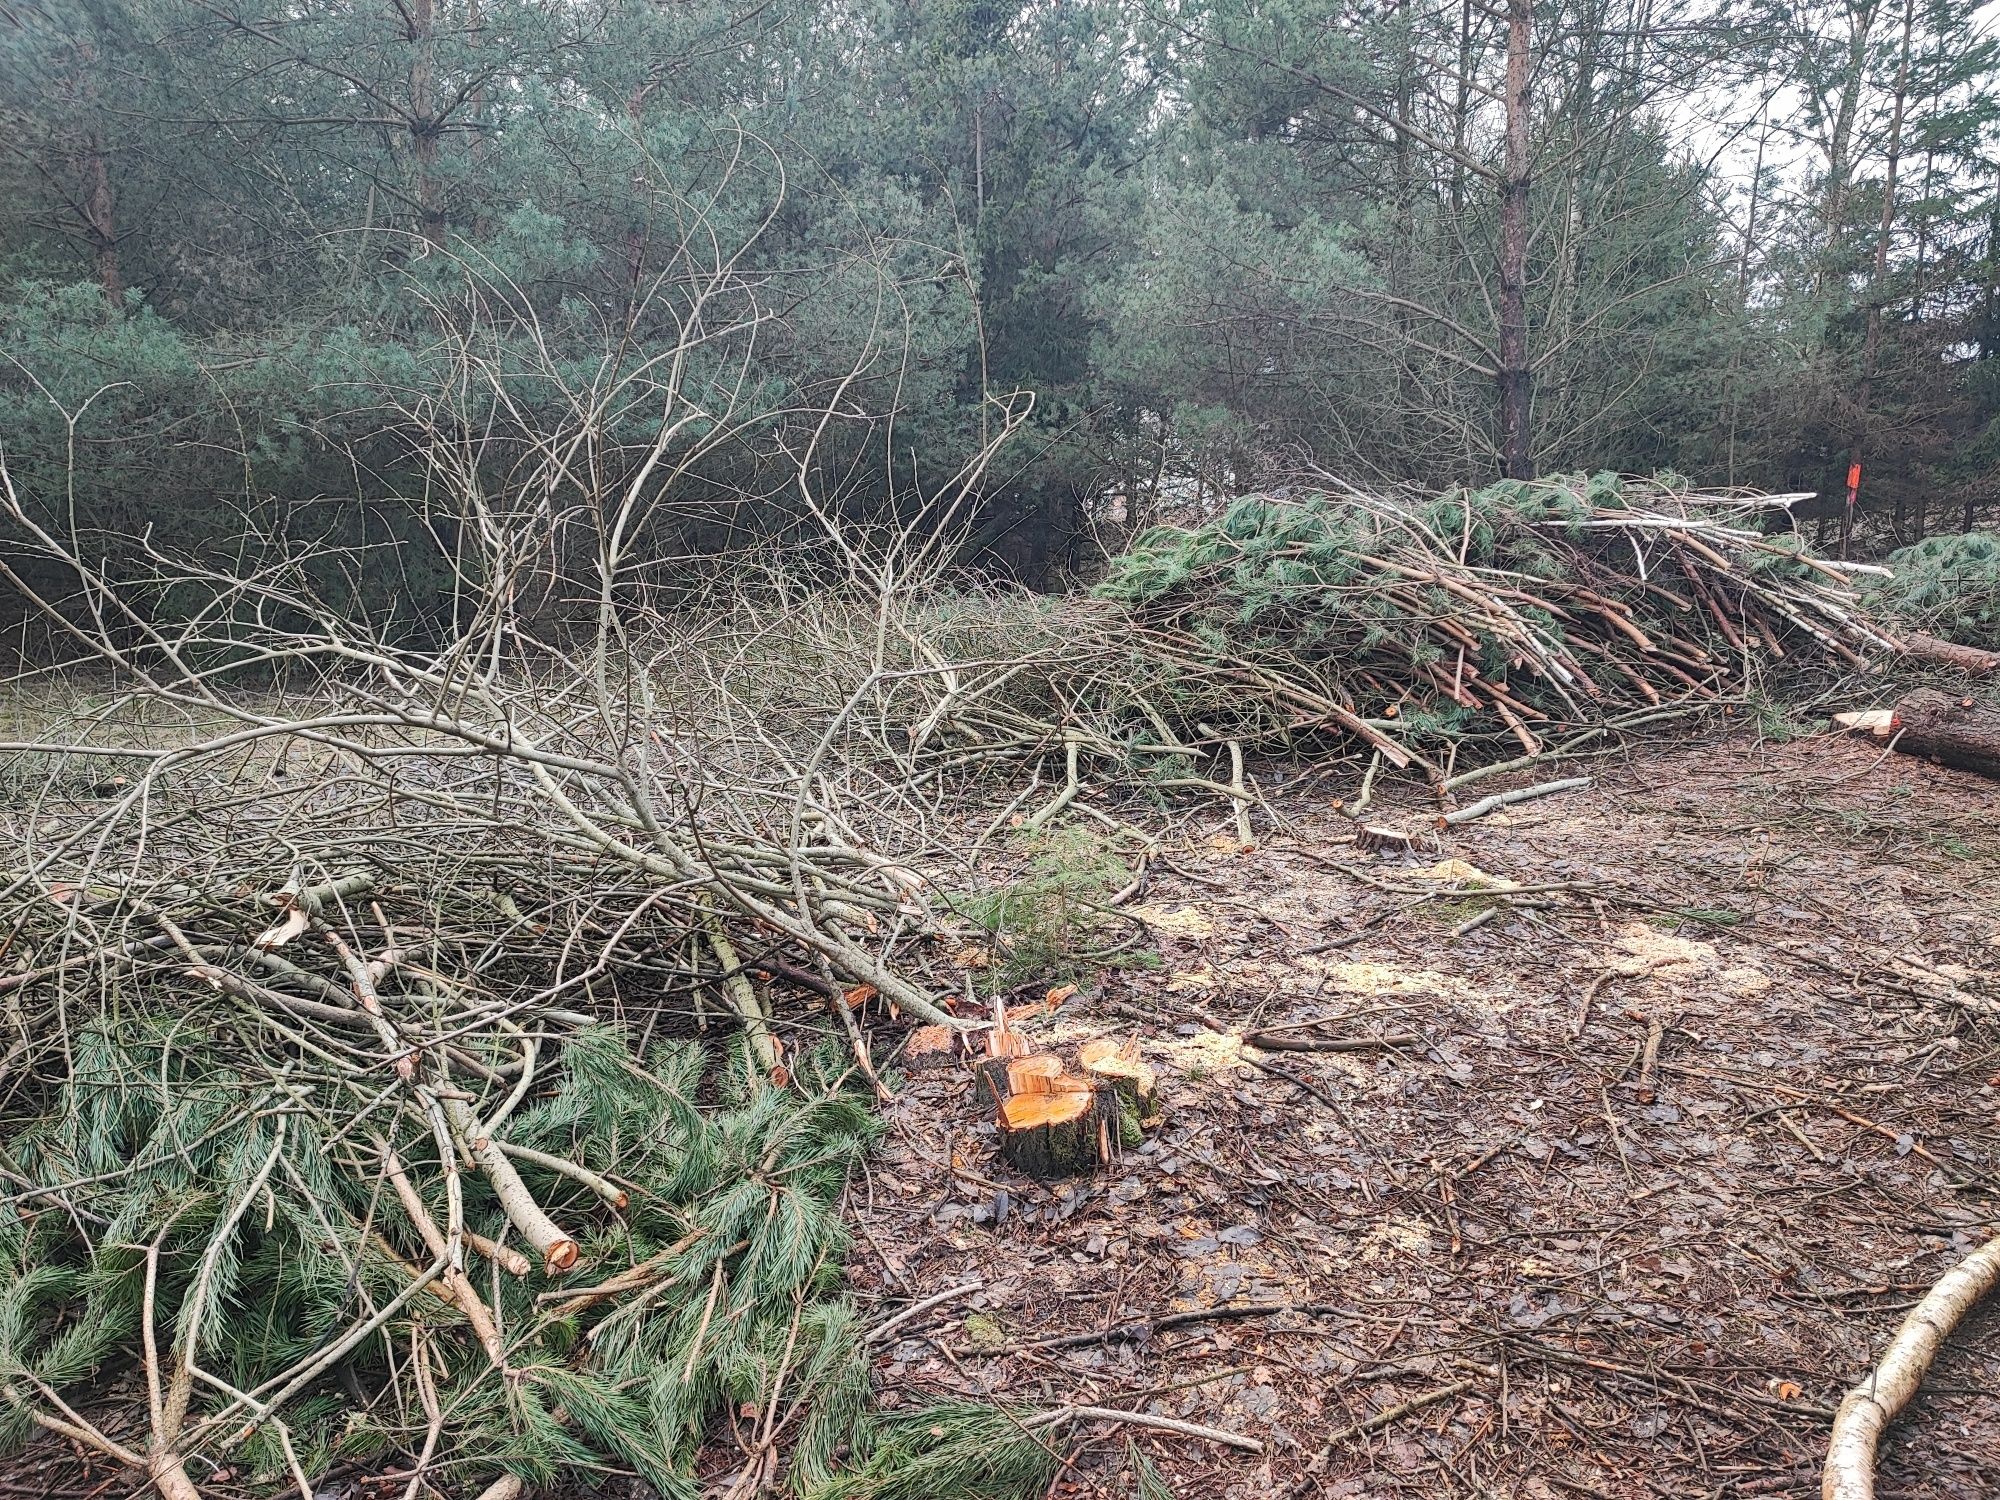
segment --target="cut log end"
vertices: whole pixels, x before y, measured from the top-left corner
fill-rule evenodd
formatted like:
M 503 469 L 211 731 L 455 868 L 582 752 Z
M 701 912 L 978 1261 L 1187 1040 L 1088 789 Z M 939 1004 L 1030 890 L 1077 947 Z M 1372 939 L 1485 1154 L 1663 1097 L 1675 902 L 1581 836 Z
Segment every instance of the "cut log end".
M 957 1059 L 957 1034 L 950 1028 L 938 1024 L 918 1028 L 910 1034 L 901 1057 L 902 1067 L 911 1072 L 929 1071 L 951 1066 Z
M 975 1065 L 975 1089 L 997 1124 L 1001 1159 L 1029 1176 L 1051 1178 L 1082 1174 L 1114 1159 L 1121 1149 L 1140 1143 L 1143 1125 L 1155 1117 L 1158 1091 L 1155 1071 L 1139 1057 L 1137 1043 L 1100 1038 L 1084 1043 L 1078 1054 L 1078 1071 L 1072 1072 L 1060 1055 L 1029 1052 L 1017 1033 L 996 1029 L 986 1039 L 990 1055 Z
M 1068 1089 L 1060 1092 L 1032 1093 L 1020 1094 L 1008 1100 L 1002 1111 L 1002 1124 L 1010 1132 L 1040 1129 L 1072 1123 L 1091 1109 L 1095 1101 L 1094 1091 L 1086 1089 Z
M 1021 1094 L 1044 1094 L 1053 1092 L 1064 1071 L 1061 1060 L 1051 1055 L 1030 1055 L 990 1057 L 979 1064 L 976 1073 L 983 1100 L 997 1110 L 1002 1110 L 1011 1099 Z
M 581 1248 L 574 1239 L 562 1238 L 550 1242 L 546 1249 L 544 1263 L 545 1274 L 552 1275 L 567 1271 L 578 1264 Z

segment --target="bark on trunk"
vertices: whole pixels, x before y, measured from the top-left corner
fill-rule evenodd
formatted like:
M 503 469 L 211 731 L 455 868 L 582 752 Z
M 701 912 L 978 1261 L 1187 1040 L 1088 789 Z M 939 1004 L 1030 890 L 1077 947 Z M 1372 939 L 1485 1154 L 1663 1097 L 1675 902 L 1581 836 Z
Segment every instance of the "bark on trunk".
M 1128 1149 L 1141 1145 L 1146 1129 L 1160 1122 L 1161 1112 L 1157 1072 L 1140 1058 L 1136 1043 L 1121 1044 L 1106 1037 L 1085 1043 L 1079 1051 L 1079 1064 L 1083 1075 L 1110 1090 L 1117 1104 L 1116 1141 L 1120 1147 Z
M 1887 148 L 1882 202 L 1868 286 L 1861 373 L 1856 394 L 1856 426 L 1849 457 L 1850 473 L 1858 473 L 1864 459 L 1866 429 L 1880 348 L 1883 294 L 1896 208 L 1897 179 L 1909 73 L 1915 0 L 1905 0 L 1902 30 L 1902 49 L 1894 92 L 1891 125 Z M 1843 513 L 1840 555 L 1846 558 L 1857 504 L 1852 492 Z M 1903 516 L 1899 498 L 1894 526 L 1900 541 Z
M 445 240 L 445 219 L 437 174 L 439 145 L 439 121 L 433 117 L 435 65 L 435 23 L 434 0 L 411 0 L 408 9 L 410 37 L 413 45 L 410 78 L 411 105 L 410 122 L 420 234 L 427 244 L 441 247 Z
M 89 150 L 90 184 L 88 233 L 92 244 L 96 274 L 105 298 L 114 310 L 123 307 L 124 288 L 117 236 L 115 198 L 109 172 L 108 155 L 100 132 L 92 132 Z
M 1867 56 L 1877 12 L 1876 0 L 1867 0 L 1861 5 L 1849 5 L 1847 58 L 1834 118 L 1834 127 L 1828 144 L 1824 212 L 1824 250 L 1816 273 L 1815 292 L 1823 291 L 1828 281 L 1838 274 L 1837 257 L 1851 169 L 1850 148 L 1866 78 Z
M 1531 0 L 1509 0 L 1506 75 L 1504 170 L 1501 185 L 1499 265 L 1498 392 L 1499 442 L 1503 473 L 1509 478 L 1533 478 L 1530 431 L 1531 387 L 1526 300 L 1529 191 L 1529 58 L 1532 18 Z
M 1114 1083 L 1088 1072 L 1080 1076 L 1069 1072 L 1062 1059 L 1052 1054 L 1022 1054 L 1020 1038 L 1011 1032 L 989 1033 L 989 1044 L 999 1039 L 994 1053 L 975 1067 L 976 1093 L 994 1111 L 1000 1158 L 1028 1176 L 1045 1179 L 1088 1173 L 1117 1154 L 1124 1135 L 1120 1095 Z
M 1119 1111 L 1115 1096 L 1108 1090 L 1085 1086 L 1058 1088 L 1046 1093 L 1017 1094 L 1001 1108 L 1000 1154 L 1005 1161 L 1028 1176 L 1043 1180 L 1089 1173 L 1110 1158 L 1119 1141 Z M 1075 1085 L 1075 1079 L 1060 1080 Z
M 1974 676 L 1985 676 L 2000 668 L 2000 654 L 1918 633 L 1904 633 L 1900 639 L 1905 654 L 1917 661 L 1949 667 Z
M 1956 699 L 1930 689 L 1919 689 L 1905 696 L 1896 706 L 1889 733 L 1897 750 L 1990 777 L 2000 778 L 2000 713 L 1966 699 Z

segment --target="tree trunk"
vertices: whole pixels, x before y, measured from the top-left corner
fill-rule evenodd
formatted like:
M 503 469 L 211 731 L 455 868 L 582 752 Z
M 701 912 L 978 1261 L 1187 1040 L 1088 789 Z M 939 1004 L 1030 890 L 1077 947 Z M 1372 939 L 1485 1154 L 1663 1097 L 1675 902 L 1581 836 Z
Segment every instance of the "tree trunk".
M 1401 299 L 1416 293 L 1413 274 L 1416 261 L 1417 192 L 1410 127 L 1413 119 L 1417 58 L 1407 30 L 1397 64 L 1396 109 L 1397 128 L 1394 133 L 1394 197 L 1388 273 L 1389 288 Z M 1394 418 L 1407 446 L 1414 435 L 1410 415 L 1421 408 L 1422 399 L 1409 356 L 1415 331 L 1412 311 L 1399 300 L 1395 308 L 1398 391 Z M 1407 6 L 1408 0 L 1399 0 L 1399 9 Z
M 445 219 L 437 174 L 439 147 L 439 121 L 433 117 L 435 68 L 435 0 L 408 0 L 408 35 L 413 45 L 410 72 L 410 128 L 420 235 L 429 246 L 440 247 L 445 243 Z
M 1465 164 L 1468 149 L 1467 136 L 1470 111 L 1473 28 L 1473 0 L 1462 0 L 1460 25 L 1458 32 L 1458 57 L 1453 114 L 1450 190 L 1451 211 L 1454 220 L 1461 219 L 1465 209 L 1467 174 Z
M 88 234 L 92 245 L 96 275 L 106 300 L 115 311 L 123 307 L 124 285 L 118 247 L 115 200 L 109 172 L 108 156 L 101 131 L 94 130 L 90 136 L 89 153 L 90 174 Z
M 475 182 L 473 211 L 470 228 L 475 239 L 483 238 L 489 226 L 486 210 L 490 205 L 489 186 L 483 179 L 482 167 L 486 166 L 489 94 L 485 82 L 481 81 L 466 95 L 472 130 L 468 152 Z M 465 15 L 470 44 L 476 50 L 484 45 L 483 14 L 479 0 L 468 0 Z M 472 66 L 483 69 L 482 63 L 475 59 Z
M 1500 201 L 1498 385 L 1499 446 L 1503 473 L 1510 478 L 1534 477 L 1530 430 L 1531 390 L 1526 299 L 1529 192 L 1529 58 L 1532 18 L 1531 0 L 1509 0 L 1506 75 L 1504 168 Z
M 1737 277 L 1737 313 L 1739 325 L 1733 345 L 1727 380 L 1730 404 L 1726 466 L 1726 483 L 1733 488 L 1736 483 L 1738 425 L 1741 405 L 1740 368 L 1748 318 L 1748 292 L 1761 192 L 1761 183 L 1771 123 L 1766 119 L 1759 136 Z
M 2000 778 L 2000 713 L 1967 699 L 1957 699 L 1931 689 L 1920 689 L 1907 694 L 1894 708 L 1889 734 L 1896 750 L 1990 777 Z
M 1949 667 L 1976 676 L 1986 676 L 2000 668 L 2000 653 L 1941 639 L 1919 632 L 1903 632 L 1900 637 L 1905 655 L 1917 661 Z
M 1850 448 L 1849 473 L 1857 473 L 1864 459 L 1865 439 L 1881 337 L 1883 293 L 1896 208 L 1896 191 L 1911 53 L 1915 0 L 1905 0 L 1902 31 L 1902 49 L 1895 85 L 1883 187 L 1883 198 L 1866 297 L 1866 311 L 1861 373 L 1856 395 L 1855 434 Z M 1841 556 L 1846 557 L 1857 503 L 1855 492 L 1851 488 L 1842 521 Z M 1901 541 L 1902 505 L 1898 499 L 1895 518 L 1895 529 Z
M 1815 279 L 1815 292 L 1821 292 L 1835 275 L 1840 232 L 1851 172 L 1850 155 L 1853 133 L 1865 84 L 1867 54 L 1877 10 L 1876 0 L 1867 0 L 1862 6 L 1849 5 L 1849 37 L 1847 67 L 1842 82 L 1833 131 L 1828 143 L 1828 165 L 1824 223 L 1825 243 Z

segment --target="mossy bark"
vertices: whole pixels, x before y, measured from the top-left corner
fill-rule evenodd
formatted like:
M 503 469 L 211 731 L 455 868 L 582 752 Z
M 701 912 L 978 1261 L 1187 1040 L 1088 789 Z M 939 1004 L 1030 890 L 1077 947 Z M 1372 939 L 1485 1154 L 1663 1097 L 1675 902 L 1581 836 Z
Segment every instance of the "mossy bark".
M 1044 1095 L 1017 1095 L 1001 1112 L 1000 1156 L 1023 1174 L 1043 1180 L 1091 1173 L 1110 1156 L 1119 1130 L 1119 1105 L 1112 1090 L 1087 1086 Z

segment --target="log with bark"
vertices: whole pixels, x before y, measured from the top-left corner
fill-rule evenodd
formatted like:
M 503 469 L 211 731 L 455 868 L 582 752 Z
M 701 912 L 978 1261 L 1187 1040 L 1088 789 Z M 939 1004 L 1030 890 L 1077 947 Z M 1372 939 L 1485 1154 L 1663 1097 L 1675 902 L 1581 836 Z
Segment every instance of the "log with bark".
M 959 1033 L 945 1026 L 926 1025 L 915 1029 L 906 1041 L 901 1056 L 901 1063 L 906 1071 L 916 1072 L 932 1071 L 950 1066 L 958 1060 Z
M 1993 1239 L 1973 1251 L 1948 1270 L 1904 1320 L 1878 1365 L 1847 1393 L 1834 1420 L 1822 1480 L 1822 1500 L 1873 1500 L 1877 1448 L 1885 1428 L 1911 1401 L 1946 1338 L 2000 1279 L 2000 1239 Z
M 1917 632 L 1905 632 L 1899 640 L 1905 655 L 1916 661 L 1951 668 L 1973 676 L 1987 676 L 2000 667 L 2000 654 Z
M 1902 697 L 1892 710 L 1836 715 L 1836 722 L 1854 731 L 1870 733 L 1898 751 L 1990 777 L 2000 778 L 2000 710 L 1971 698 L 1957 698 L 1932 689 L 1916 689 Z

